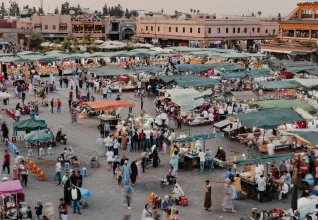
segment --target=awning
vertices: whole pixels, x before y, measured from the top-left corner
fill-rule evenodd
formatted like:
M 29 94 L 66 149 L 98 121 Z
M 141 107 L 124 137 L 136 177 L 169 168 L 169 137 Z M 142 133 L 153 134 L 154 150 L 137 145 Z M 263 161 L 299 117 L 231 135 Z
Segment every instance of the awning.
M 318 129 L 316 128 L 312 129 L 296 129 L 280 130 L 283 134 L 292 135 L 304 140 L 304 141 L 309 143 L 310 145 L 314 146 L 318 146 Z
M 248 128 L 257 128 L 272 129 L 276 128 L 280 125 L 286 123 L 290 123 L 301 122 L 305 120 L 297 113 L 290 108 L 272 108 L 268 109 L 265 109 L 257 112 L 243 113 L 238 114 L 232 117 L 238 118 L 242 125 L 247 127 Z
M 238 78 L 245 78 L 247 76 L 246 73 L 242 72 L 232 72 L 228 73 L 221 73 L 220 75 L 223 77 L 228 79 L 233 78 L 233 79 Z
M 184 138 L 178 139 L 177 141 L 181 144 L 187 143 L 189 142 L 193 142 L 199 140 L 217 139 L 225 138 L 224 137 L 224 133 L 222 132 L 217 132 L 219 133 L 202 134 L 200 134 Z
M 294 80 L 301 84 L 302 85 L 308 88 L 318 86 L 318 79 L 309 79 L 295 78 Z
M 128 100 L 109 100 L 105 101 L 101 101 L 89 102 L 85 102 L 83 103 L 84 107 L 86 105 L 95 110 L 96 111 L 100 111 L 112 109 L 117 108 L 131 107 L 135 107 L 135 104 L 133 103 L 129 103 Z
M 0 195 L 7 194 L 13 194 L 22 192 L 22 188 L 21 184 L 19 180 L 14 180 L 10 181 L 0 182 Z
M 92 73 L 96 74 L 98 76 L 112 76 L 127 75 L 132 74 L 134 73 L 126 69 L 117 67 L 93 67 L 88 69 L 89 72 Z
M 297 88 L 301 86 L 300 84 L 293 80 L 284 80 L 282 81 L 269 81 L 259 82 L 259 86 L 262 88 L 262 87 L 266 89 L 284 89 L 293 88 Z
M 288 54 L 292 56 L 303 55 L 307 55 L 310 53 L 304 52 L 300 52 L 294 51 Z
M 212 125 L 217 128 L 221 128 L 225 127 L 230 124 L 230 121 L 227 119 L 224 120 L 219 122 L 218 122 Z
M 261 108 L 268 109 L 277 107 L 280 108 L 291 108 L 294 110 L 296 110 L 298 108 L 300 108 L 308 112 L 314 112 L 315 110 L 315 108 L 307 103 L 303 101 L 297 100 L 287 100 L 281 99 L 283 100 L 269 100 L 253 102 L 249 103 L 250 104 L 256 105 Z
M 248 75 L 254 78 L 262 77 L 266 77 L 270 75 L 270 73 L 268 69 L 256 69 L 258 70 L 253 70 L 245 72 Z
M 294 155 L 292 152 L 291 154 L 287 154 L 279 155 L 281 154 L 275 155 L 266 155 L 251 159 L 245 160 L 241 160 L 233 161 L 233 163 L 239 165 L 239 166 L 243 166 L 259 164 L 271 163 L 273 162 L 286 160 L 291 159 L 295 156 Z

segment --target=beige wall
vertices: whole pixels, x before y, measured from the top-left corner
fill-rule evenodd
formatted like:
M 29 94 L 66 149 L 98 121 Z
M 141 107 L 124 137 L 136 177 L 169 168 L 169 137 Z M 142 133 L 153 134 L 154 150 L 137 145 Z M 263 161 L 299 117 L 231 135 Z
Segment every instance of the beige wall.
M 71 20 L 70 16 L 66 15 L 46 15 L 44 16 L 33 16 L 32 19 L 32 25 L 34 30 L 37 31 L 44 33 L 69 33 L 71 29 L 71 24 L 70 26 Z M 61 30 L 61 24 L 66 24 L 67 26 L 67 30 Z M 40 30 L 40 28 L 41 26 L 42 30 Z M 40 26 L 36 26 L 39 25 L 41 25 Z

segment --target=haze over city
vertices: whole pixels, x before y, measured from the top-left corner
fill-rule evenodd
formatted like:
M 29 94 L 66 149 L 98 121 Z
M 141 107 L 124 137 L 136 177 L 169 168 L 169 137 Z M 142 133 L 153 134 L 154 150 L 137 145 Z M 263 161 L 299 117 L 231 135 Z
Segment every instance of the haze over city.
M 262 17 L 277 16 L 278 12 L 284 16 L 288 15 L 296 6 L 299 0 L 266 0 L 268 1 L 260 0 L 225 0 L 221 1 L 211 0 L 184 1 L 178 0 L 172 3 L 170 0 L 150 1 L 145 4 L 145 0 L 136 0 L 132 1 L 122 0 L 99 0 L 95 1 L 77 0 L 68 1 L 71 5 L 75 5 L 79 4 L 84 7 L 97 10 L 101 10 L 105 2 L 109 7 L 121 4 L 124 8 L 128 8 L 131 10 L 142 10 L 159 11 L 163 8 L 166 13 L 173 13 L 175 10 L 185 12 L 189 12 L 190 8 L 198 10 L 203 13 L 216 13 L 217 15 L 226 14 L 235 14 L 240 15 L 244 14 L 246 15 L 252 12 L 256 13 L 258 11 L 262 11 Z M 59 0 L 53 1 L 43 0 L 43 5 L 45 12 L 53 12 L 57 6 L 60 10 L 61 5 L 66 0 Z M 20 6 L 29 4 L 31 6 L 40 6 L 40 0 L 17 0 Z M 5 4 L 9 5 L 9 1 L 5 0 Z

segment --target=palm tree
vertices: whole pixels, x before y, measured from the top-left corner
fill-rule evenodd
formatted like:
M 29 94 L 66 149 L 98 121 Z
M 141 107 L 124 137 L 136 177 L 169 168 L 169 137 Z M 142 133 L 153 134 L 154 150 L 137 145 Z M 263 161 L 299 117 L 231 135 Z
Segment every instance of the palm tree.
M 164 13 L 164 9 L 162 9 L 161 11 L 162 15 Z
M 258 11 L 257 13 L 259 17 L 262 15 L 261 11 Z
M 176 16 L 178 12 L 178 11 L 176 9 L 174 12 Z
M 196 14 L 196 11 L 198 10 L 193 10 L 194 14 Z
M 201 13 L 200 12 L 200 10 L 197 10 L 197 14 Z
M 39 49 L 41 45 L 42 42 L 43 44 L 44 39 L 42 35 L 38 33 L 33 33 L 35 32 L 31 33 L 29 38 L 28 41 L 28 45 L 29 49 L 35 51 Z
M 191 15 L 193 13 L 193 9 L 190 9 Z

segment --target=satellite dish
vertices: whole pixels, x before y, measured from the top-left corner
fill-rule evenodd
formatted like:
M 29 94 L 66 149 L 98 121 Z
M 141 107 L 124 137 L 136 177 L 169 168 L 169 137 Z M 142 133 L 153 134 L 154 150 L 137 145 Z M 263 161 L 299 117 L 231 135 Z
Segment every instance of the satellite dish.
M 75 13 L 75 11 L 74 10 L 70 10 L 69 13 L 70 15 L 74 15 Z

